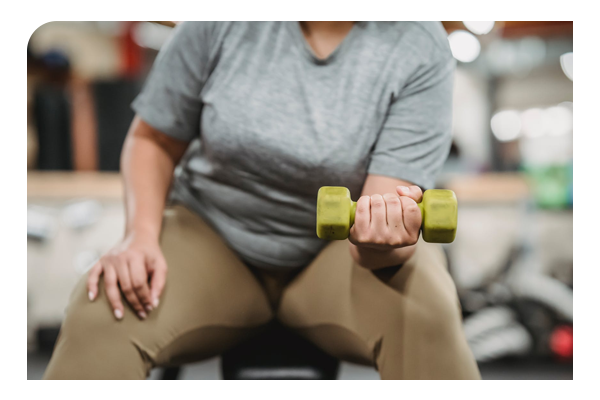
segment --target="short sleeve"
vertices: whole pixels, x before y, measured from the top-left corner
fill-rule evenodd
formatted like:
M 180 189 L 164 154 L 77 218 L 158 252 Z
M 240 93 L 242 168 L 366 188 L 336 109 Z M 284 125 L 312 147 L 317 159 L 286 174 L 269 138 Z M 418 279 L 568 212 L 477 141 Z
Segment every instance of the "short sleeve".
M 132 103 L 133 110 L 147 123 L 156 129 L 179 140 L 190 141 L 199 135 L 200 116 L 202 105 L 200 97 L 200 93 L 210 68 L 210 43 L 212 26 L 205 22 L 184 22 L 177 26 L 168 42 L 162 47 L 155 61 L 148 78 L 141 92 Z
M 411 76 L 396 98 L 392 100 L 384 123 L 371 155 L 368 173 L 393 177 L 407 181 L 426 189 L 434 187 L 436 177 L 448 156 L 451 143 L 453 75 L 455 62 L 447 48 L 440 49 L 438 44 Z

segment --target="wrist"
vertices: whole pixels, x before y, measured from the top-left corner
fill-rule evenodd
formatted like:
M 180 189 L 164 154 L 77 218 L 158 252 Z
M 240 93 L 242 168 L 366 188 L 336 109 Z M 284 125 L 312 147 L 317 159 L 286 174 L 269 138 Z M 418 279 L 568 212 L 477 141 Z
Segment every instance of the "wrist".
M 377 249 L 361 246 L 360 247 L 350 243 L 350 252 L 354 260 L 360 265 L 365 268 L 373 270 L 393 266 L 400 265 L 407 261 L 414 253 L 416 245 L 408 246 L 400 248 L 382 249 Z
M 147 226 L 135 226 L 135 225 L 130 228 L 126 230 L 125 236 L 132 240 L 149 241 L 158 242 L 160 232 L 160 228 L 158 228 Z

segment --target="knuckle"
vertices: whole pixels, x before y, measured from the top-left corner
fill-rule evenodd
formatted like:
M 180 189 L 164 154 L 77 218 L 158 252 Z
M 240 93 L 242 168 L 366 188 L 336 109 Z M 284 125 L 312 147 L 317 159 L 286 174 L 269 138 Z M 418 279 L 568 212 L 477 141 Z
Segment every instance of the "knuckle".
M 389 204 L 400 204 L 400 200 L 398 196 L 391 193 L 388 193 L 384 195 L 384 200 Z
M 155 264 L 156 265 L 156 269 L 163 272 L 166 272 L 168 268 L 168 265 L 165 259 L 161 257 L 158 260 Z
M 394 241 L 394 246 L 398 247 L 402 247 L 407 245 L 404 235 L 400 234 L 399 234 L 395 236 Z
M 407 211 L 412 212 L 419 212 L 419 208 L 416 202 L 412 201 L 406 206 Z
M 128 258 L 133 261 L 140 261 L 142 260 L 144 256 L 143 255 L 140 251 L 136 250 L 133 250 L 128 253 Z
M 368 212 L 370 203 L 368 196 L 362 196 L 357 202 L 357 211 L 363 213 Z
M 358 243 L 363 244 L 369 243 L 369 239 L 370 240 L 368 232 L 361 231 L 357 231 L 359 232 L 356 232 L 355 238 Z
M 138 299 L 136 297 L 133 293 L 128 293 L 126 296 L 127 299 L 130 304 L 135 307 L 138 307 L 139 305 Z
M 365 214 L 369 212 L 369 205 L 367 204 L 362 204 L 357 206 L 357 212 L 361 214 Z
M 378 235 L 371 239 L 371 243 L 374 244 L 379 245 L 383 245 L 387 244 L 387 240 L 386 240 L 385 236 L 382 236 Z
M 154 276 L 158 275 L 163 276 L 167 274 L 168 268 L 166 264 L 167 263 L 160 263 L 155 266 L 153 272 Z
M 382 198 L 374 199 L 376 198 L 374 198 L 371 203 L 371 208 L 378 209 L 382 208 L 384 206 L 384 202 Z
M 413 232 L 408 232 L 406 236 L 403 241 L 404 243 L 404 245 L 413 245 L 417 243 L 418 239 L 418 234 L 416 234 Z
M 389 233 L 386 237 L 386 244 L 393 246 L 397 245 L 399 240 L 398 237 L 399 236 L 392 233 Z
M 396 248 L 402 247 L 406 244 L 400 239 L 396 239 L 390 244 L 394 247 L 398 247 Z
M 405 212 L 411 213 L 419 211 L 418 205 L 417 204 L 414 200 L 410 199 L 406 199 L 402 202 L 402 206 L 404 211 Z
M 358 230 L 354 230 L 351 235 L 352 240 L 356 243 L 362 243 L 362 233 Z

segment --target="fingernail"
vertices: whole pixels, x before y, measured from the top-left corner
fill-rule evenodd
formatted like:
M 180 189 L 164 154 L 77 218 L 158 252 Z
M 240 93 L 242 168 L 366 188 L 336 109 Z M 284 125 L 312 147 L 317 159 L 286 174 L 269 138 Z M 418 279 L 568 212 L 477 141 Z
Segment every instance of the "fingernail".
M 156 309 L 158 307 L 159 303 L 159 299 L 157 298 L 156 297 L 153 301 L 153 305 Z
M 89 300 L 92 301 L 94 300 L 94 293 L 91 291 L 89 291 L 88 294 Z
M 152 305 L 148 304 L 145 306 L 145 307 L 148 312 L 152 311 L 153 309 Z
M 145 319 L 147 316 L 145 312 L 141 311 L 139 312 L 138 313 L 139 317 L 143 319 Z
M 399 186 L 400 190 L 403 192 L 409 192 L 409 188 L 405 186 Z
M 115 317 L 120 320 L 121 319 L 123 318 L 123 314 L 121 310 L 119 309 L 115 309 L 114 312 Z

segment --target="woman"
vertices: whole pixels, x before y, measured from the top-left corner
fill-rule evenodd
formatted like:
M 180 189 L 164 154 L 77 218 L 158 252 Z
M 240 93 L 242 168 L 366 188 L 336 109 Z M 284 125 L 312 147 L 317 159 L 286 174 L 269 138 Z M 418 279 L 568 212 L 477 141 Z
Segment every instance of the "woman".
M 180 364 L 219 354 L 276 318 L 338 358 L 376 366 L 383 379 L 477 379 L 480 375 L 462 332 L 457 295 L 440 247 L 418 241 L 421 218 L 416 203 L 421 200 L 422 188 L 431 187 L 447 155 L 450 142 L 452 77 L 454 63 L 440 23 L 290 22 L 254 23 L 182 23 L 158 56 L 146 86 L 133 105 L 136 114 L 123 150 L 122 165 L 126 196 L 127 225 L 123 240 L 101 259 L 75 289 L 46 378 L 145 378 L 153 366 Z M 349 241 L 326 243 L 315 236 L 316 192 L 323 185 L 344 186 L 360 197 Z

